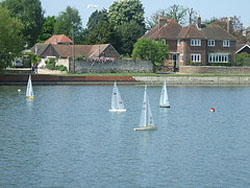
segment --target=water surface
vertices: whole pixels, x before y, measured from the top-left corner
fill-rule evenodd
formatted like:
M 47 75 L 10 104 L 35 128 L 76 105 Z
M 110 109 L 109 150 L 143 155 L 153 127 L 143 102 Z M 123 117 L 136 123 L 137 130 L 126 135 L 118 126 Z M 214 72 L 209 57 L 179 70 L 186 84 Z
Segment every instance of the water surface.
M 0 162 L 1 170 L 0 187 L 92 187 L 96 188 L 103 187 L 125 188 L 132 187 L 138 188 L 165 187 L 250 187 L 250 87 L 168 87 L 171 109 L 158 109 L 161 87 L 149 87 L 148 92 L 154 120 L 158 127 L 158 131 L 148 132 L 133 132 L 133 128 L 138 126 L 142 104 L 144 87 L 118 86 L 128 112 L 118 114 L 109 112 L 112 86 L 34 86 L 35 100 L 25 100 L 25 86 L 0 86 Z M 210 113 L 210 107 L 215 107 L 216 113 Z M 16 92 L 18 88 L 22 89 L 21 93 Z

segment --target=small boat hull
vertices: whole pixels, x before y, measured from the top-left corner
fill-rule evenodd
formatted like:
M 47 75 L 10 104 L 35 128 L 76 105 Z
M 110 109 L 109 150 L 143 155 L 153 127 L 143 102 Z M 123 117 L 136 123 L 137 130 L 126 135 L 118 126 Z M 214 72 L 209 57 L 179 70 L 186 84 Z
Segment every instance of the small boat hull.
M 34 97 L 30 96 L 28 97 L 26 98 L 28 99 L 34 99 Z
M 148 127 L 144 127 L 134 128 L 134 131 L 152 131 L 157 130 L 157 127 L 155 126 L 146 126 Z
M 124 109 L 109 109 L 109 112 L 126 112 L 128 110 Z
M 160 108 L 170 108 L 170 106 L 168 105 L 160 105 Z

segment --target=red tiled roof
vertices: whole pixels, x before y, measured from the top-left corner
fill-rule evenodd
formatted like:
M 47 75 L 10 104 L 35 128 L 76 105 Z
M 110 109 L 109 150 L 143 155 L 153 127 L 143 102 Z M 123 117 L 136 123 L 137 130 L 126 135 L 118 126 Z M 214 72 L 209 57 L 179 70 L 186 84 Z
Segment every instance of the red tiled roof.
M 199 31 L 195 25 L 188 25 L 190 26 L 183 27 L 177 37 L 180 39 L 205 39 L 207 38 L 205 34 L 200 30 Z
M 98 57 L 99 55 L 99 51 L 100 49 L 100 54 L 111 44 L 101 44 L 99 45 L 74 45 L 75 49 L 75 57 L 83 56 L 84 55 L 90 57 Z M 72 45 L 53 45 L 53 46 L 55 50 L 58 54 L 60 57 L 64 57 L 64 58 L 68 57 L 71 58 L 72 56 Z
M 170 19 L 168 20 L 168 24 L 163 26 L 160 28 L 159 29 L 159 24 L 157 25 L 149 31 L 144 35 L 143 34 L 142 38 L 161 39 L 177 39 L 178 34 L 181 30 L 182 26 L 175 21 L 176 20 Z
M 71 44 L 73 43 L 71 39 L 70 39 L 65 35 L 61 34 L 63 35 L 54 35 L 51 37 L 46 41 L 45 40 L 45 44 L 58 44 L 67 43 Z

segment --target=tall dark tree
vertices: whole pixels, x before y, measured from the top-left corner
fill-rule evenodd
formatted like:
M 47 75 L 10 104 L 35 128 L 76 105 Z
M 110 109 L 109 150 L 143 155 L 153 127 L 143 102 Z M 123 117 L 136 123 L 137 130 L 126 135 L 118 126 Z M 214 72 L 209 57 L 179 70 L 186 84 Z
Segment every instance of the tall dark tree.
M 42 24 L 44 12 L 43 12 L 40 0 L 4 0 L 3 2 L 2 0 L 2 5 L 8 8 L 10 11 L 11 16 L 16 18 L 20 20 L 24 26 L 22 31 L 23 33 L 24 38 L 27 43 L 29 47 L 33 46 L 36 42 L 41 32 L 42 28 Z
M 88 29 L 90 33 L 97 27 L 103 26 L 104 22 L 108 22 L 108 13 L 106 9 L 102 9 L 101 11 L 97 10 L 91 14 L 91 15 L 88 20 L 87 25 L 87 29 Z
M 118 47 L 117 45 L 117 50 L 122 54 L 130 56 L 132 52 L 133 48 L 134 45 L 137 41 L 144 33 L 144 29 L 138 24 L 134 21 L 131 21 L 131 22 L 123 24 L 124 25 L 119 26 L 117 30 L 120 41 L 120 45 Z
M 54 34 L 64 34 L 69 37 L 72 38 L 72 32 L 73 30 L 75 41 L 75 43 L 80 43 L 80 41 L 79 41 L 82 30 L 82 24 L 80 16 L 78 10 L 69 6 L 68 6 L 65 11 L 61 12 L 60 13 L 56 20 L 56 21 L 54 29 Z
M 18 20 L 10 16 L 8 9 L 5 8 L 0 5 L 0 70 L 10 65 L 12 58 L 18 56 L 18 54 L 22 51 L 24 43 L 23 41 L 22 32 L 23 27 L 22 23 Z
M 56 20 L 55 16 L 49 16 L 45 17 L 45 18 L 43 22 L 42 29 L 42 31 L 40 35 L 38 40 L 39 42 L 43 42 L 45 41 L 53 35 L 54 31 L 54 27 Z

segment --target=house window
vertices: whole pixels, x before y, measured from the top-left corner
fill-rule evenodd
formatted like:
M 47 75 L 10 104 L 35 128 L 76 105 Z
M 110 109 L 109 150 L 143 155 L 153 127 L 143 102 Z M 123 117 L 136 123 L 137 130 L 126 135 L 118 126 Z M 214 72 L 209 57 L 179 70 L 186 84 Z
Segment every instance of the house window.
M 229 54 L 221 53 L 222 54 L 218 53 L 212 53 L 208 54 L 208 62 L 211 63 L 228 63 L 229 61 Z
M 230 41 L 228 40 L 223 40 L 223 47 L 230 47 Z
M 180 62 L 183 62 L 184 61 L 183 54 L 180 54 Z
M 180 39 L 178 39 L 177 42 L 177 46 L 181 46 Z
M 191 39 L 190 44 L 192 46 L 201 46 L 201 40 L 199 39 Z
M 208 46 L 212 47 L 215 46 L 215 40 L 208 40 Z
M 201 62 L 201 54 L 190 54 L 190 58 L 191 62 Z

